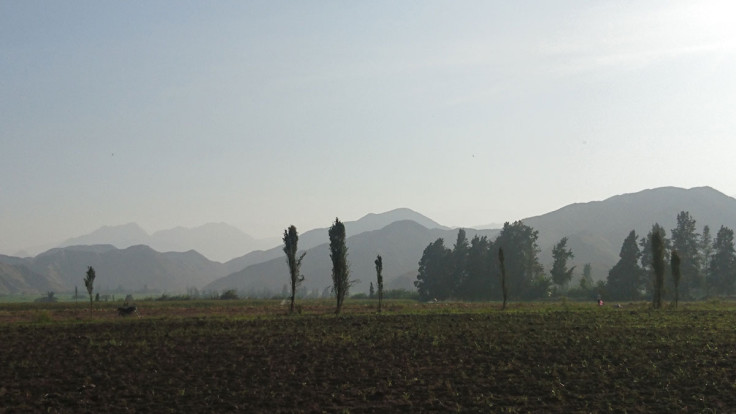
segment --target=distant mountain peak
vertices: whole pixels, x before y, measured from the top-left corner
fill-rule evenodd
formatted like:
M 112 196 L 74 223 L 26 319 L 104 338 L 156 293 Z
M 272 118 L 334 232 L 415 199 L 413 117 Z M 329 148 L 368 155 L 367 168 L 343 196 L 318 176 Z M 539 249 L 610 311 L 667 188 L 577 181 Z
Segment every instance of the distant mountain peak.
M 109 244 L 113 245 L 119 248 L 128 246 L 134 244 L 144 243 L 151 236 L 136 223 L 127 223 L 127 224 L 108 226 L 103 226 L 89 234 L 68 239 L 59 246 L 64 247 L 79 245 L 86 245 Z
M 413 221 L 429 229 L 437 228 L 440 229 L 447 229 L 447 227 L 443 226 L 431 219 L 409 208 L 398 208 L 381 213 L 371 213 L 367 214 L 358 220 L 353 222 L 348 223 L 352 234 L 357 234 L 361 232 L 378 229 L 397 221 L 403 221 L 408 220 Z

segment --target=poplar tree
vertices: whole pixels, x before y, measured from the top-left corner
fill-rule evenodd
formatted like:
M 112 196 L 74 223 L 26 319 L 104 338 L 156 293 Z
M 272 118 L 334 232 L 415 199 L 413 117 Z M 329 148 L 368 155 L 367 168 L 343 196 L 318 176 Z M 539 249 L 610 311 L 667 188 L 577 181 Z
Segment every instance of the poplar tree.
M 710 228 L 708 225 L 704 225 L 700 241 L 701 267 L 701 273 L 704 279 L 708 280 L 709 274 L 709 266 L 710 260 L 713 253 L 713 238 L 711 234 Z
M 711 289 L 718 294 L 725 295 L 733 294 L 736 281 L 736 251 L 734 245 L 734 231 L 727 227 L 721 226 L 716 236 L 713 247 L 714 253 L 709 264 L 709 276 L 708 283 Z
M 681 262 L 679 254 L 676 250 L 673 250 L 671 254 L 671 270 L 674 284 L 675 288 L 675 307 L 677 307 L 679 299 L 679 284 L 681 276 L 680 270 L 680 266 Z
M 500 267 L 501 277 L 501 281 L 503 297 L 503 304 L 502 309 L 506 310 L 508 292 L 507 289 L 506 277 L 505 260 L 503 249 L 499 247 L 498 256 Z
M 574 255 L 571 250 L 566 247 L 568 239 L 567 237 L 563 237 L 553 248 L 552 253 L 554 260 L 552 268 L 550 272 L 553 282 L 561 287 L 563 287 L 567 285 L 571 279 L 575 266 L 568 268 L 567 263 L 568 260 L 574 258 Z
M 591 289 L 594 285 L 592 277 L 592 268 L 591 263 L 586 263 L 583 268 L 583 273 L 580 282 L 580 288 L 584 290 Z
M 664 287 L 664 244 L 661 232 L 655 231 L 652 236 L 652 266 L 654 270 L 655 277 L 654 284 L 653 307 L 657 309 L 661 308 L 663 285 Z
M 96 275 L 94 268 L 89 265 L 84 279 L 83 279 L 90 298 L 90 308 L 92 311 L 93 305 L 93 293 L 94 287 L 93 289 L 94 282 Z
M 686 211 L 682 211 L 677 216 L 677 224 L 675 228 L 671 230 L 671 249 L 677 251 L 680 259 L 680 266 L 682 283 L 681 284 L 683 297 L 692 299 L 695 293 L 702 290 L 704 285 L 701 271 L 701 240 L 696 228 L 696 220 Z
M 336 314 L 340 314 L 344 300 L 348 293 L 351 283 L 349 278 L 350 272 L 349 265 L 347 259 L 347 249 L 345 241 L 346 235 L 344 224 L 336 217 L 335 221 L 328 231 L 330 243 L 330 255 L 333 265 L 332 273 L 333 289 L 337 301 Z
M 288 258 L 286 260 L 289 267 L 291 288 L 290 307 L 290 313 L 294 313 L 296 291 L 298 286 L 303 282 L 304 276 L 300 274 L 300 269 L 302 261 L 306 254 L 304 251 L 297 259 L 296 255 L 298 250 L 298 233 L 295 226 L 291 225 L 288 229 L 284 230 L 283 238 L 284 246 L 283 250 Z
M 653 236 L 656 232 L 660 235 L 663 245 L 663 260 L 665 264 L 669 263 L 670 253 L 670 241 L 666 236 L 666 230 L 656 222 L 649 232 L 646 237 L 642 237 L 639 242 L 641 255 L 640 260 L 641 266 L 649 277 L 649 282 L 645 286 L 649 293 L 653 293 L 655 276 L 653 265 L 653 255 L 652 246 Z
M 375 265 L 377 276 L 378 300 L 378 311 L 380 314 L 382 310 L 383 288 L 383 281 L 382 270 L 383 268 L 381 255 L 377 255 L 377 257 L 374 263 Z

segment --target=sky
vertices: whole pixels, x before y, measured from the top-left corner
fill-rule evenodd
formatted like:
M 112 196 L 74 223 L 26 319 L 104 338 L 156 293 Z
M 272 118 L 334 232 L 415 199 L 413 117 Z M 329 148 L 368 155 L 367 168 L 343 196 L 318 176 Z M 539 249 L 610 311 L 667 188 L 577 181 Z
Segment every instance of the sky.
M 572 203 L 593 201 L 649 188 L 710 186 L 730 196 L 736 195 L 733 167 L 736 149 L 736 3 L 729 1 L 285 1 L 72 1 L 0 0 L 0 252 L 5 254 L 91 232 L 102 226 L 135 222 L 148 231 L 226 221 L 256 237 L 277 237 L 292 223 L 301 231 L 329 226 L 336 216 L 346 222 L 404 206 L 446 225 L 470 227 L 540 215 Z

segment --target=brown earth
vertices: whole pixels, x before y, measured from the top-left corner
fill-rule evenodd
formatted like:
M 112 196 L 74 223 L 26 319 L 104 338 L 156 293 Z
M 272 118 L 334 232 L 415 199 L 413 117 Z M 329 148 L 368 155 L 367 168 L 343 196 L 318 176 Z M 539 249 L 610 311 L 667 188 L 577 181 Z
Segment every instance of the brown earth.
M 82 314 L 64 319 L 51 312 L 39 322 L 0 322 L 0 412 L 157 412 L 561 412 L 733 412 L 736 407 L 736 337 L 733 311 L 685 311 L 656 313 L 607 309 L 499 312 L 495 307 L 465 309 L 459 305 L 440 310 L 421 311 L 414 314 L 285 315 L 233 313 L 241 307 L 234 306 L 218 311 L 198 309 L 182 315 L 176 307 L 144 310 L 142 319 Z

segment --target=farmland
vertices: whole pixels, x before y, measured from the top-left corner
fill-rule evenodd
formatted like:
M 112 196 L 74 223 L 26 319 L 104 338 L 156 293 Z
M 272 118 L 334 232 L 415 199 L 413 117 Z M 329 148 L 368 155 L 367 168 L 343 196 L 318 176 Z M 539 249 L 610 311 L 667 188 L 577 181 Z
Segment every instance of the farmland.
M 0 412 L 383 412 L 390 411 L 535 412 L 674 412 L 729 412 L 736 406 L 736 308 L 730 303 L 687 303 L 678 308 L 651 312 L 647 304 L 624 304 L 623 308 L 574 303 L 514 304 L 504 312 L 494 303 L 451 303 L 421 304 L 410 301 L 388 301 L 387 311 L 378 316 L 371 301 L 347 301 L 342 317 L 331 314 L 333 302 L 303 301 L 300 314 L 288 316 L 278 301 L 206 301 L 198 302 L 148 302 L 139 304 L 142 318 L 117 316 L 113 305 L 101 305 L 92 311 L 80 304 L 0 304 Z

